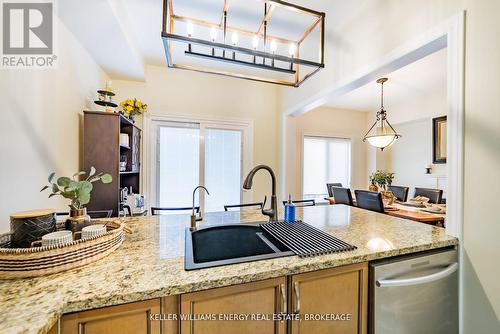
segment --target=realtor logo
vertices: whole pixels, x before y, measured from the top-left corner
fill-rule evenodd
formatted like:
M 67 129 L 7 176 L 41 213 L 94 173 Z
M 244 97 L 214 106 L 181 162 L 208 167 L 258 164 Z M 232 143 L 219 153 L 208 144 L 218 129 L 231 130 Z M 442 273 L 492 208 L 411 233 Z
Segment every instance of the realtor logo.
M 19 2 L 7 1 L 2 3 L 2 67 L 14 68 L 33 68 L 48 67 L 53 68 L 54 61 L 57 57 L 53 55 L 54 47 L 54 36 L 53 3 L 50 1 L 36 2 Z

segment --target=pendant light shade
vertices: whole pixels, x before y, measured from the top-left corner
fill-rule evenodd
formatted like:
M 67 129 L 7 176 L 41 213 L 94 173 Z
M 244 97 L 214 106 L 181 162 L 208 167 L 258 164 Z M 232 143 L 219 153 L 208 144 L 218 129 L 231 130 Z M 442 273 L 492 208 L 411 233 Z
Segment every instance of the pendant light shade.
M 383 105 L 383 84 L 389 79 L 385 78 L 381 78 L 376 81 L 381 84 L 381 104 L 380 111 L 377 112 L 376 119 L 374 123 L 365 135 L 362 141 L 367 141 L 371 145 L 382 150 L 387 147 L 391 145 L 398 139 L 401 137 L 390 124 L 387 119 L 387 113 Z

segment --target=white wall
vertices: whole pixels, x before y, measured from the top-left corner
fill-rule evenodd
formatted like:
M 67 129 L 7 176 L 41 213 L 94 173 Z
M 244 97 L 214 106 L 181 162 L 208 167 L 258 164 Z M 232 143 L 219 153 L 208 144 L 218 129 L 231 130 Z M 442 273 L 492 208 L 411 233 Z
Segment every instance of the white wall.
M 500 168 L 500 95 L 500 47 L 497 42 L 500 31 L 498 20 L 500 2 L 496 0 L 429 0 L 419 1 L 405 0 L 397 1 L 374 0 L 362 1 L 349 13 L 344 13 L 347 23 L 336 26 L 334 21 L 330 23 L 326 46 L 328 51 L 326 68 L 316 77 L 307 82 L 299 90 L 283 89 L 283 110 L 290 110 L 313 97 L 325 88 L 346 80 L 375 63 L 387 53 L 408 41 L 414 39 L 463 9 L 466 9 L 465 125 L 464 226 L 463 243 L 465 254 L 462 268 L 466 274 L 463 284 L 464 307 L 463 318 L 464 333 L 500 333 L 500 286 L 498 282 L 500 268 L 497 264 L 500 253 L 498 238 L 500 230 L 497 208 L 500 179 L 497 175 Z M 332 11 L 337 3 L 332 1 Z
M 332 137 L 351 138 L 352 142 L 352 167 L 351 188 L 356 189 L 365 189 L 368 184 L 367 155 L 367 146 L 362 140 L 363 135 L 366 131 L 367 127 L 367 113 L 359 111 L 343 110 L 323 107 L 325 108 L 319 108 L 302 115 L 294 117 L 287 117 L 286 122 L 286 193 L 291 193 L 293 198 L 302 198 L 302 139 L 304 134 Z
M 277 103 L 278 99 L 278 88 L 274 85 L 253 82 L 244 80 L 154 66 L 146 66 L 146 82 L 113 81 L 114 88 L 117 93 L 117 101 L 130 97 L 136 97 L 148 104 L 151 115 L 170 116 L 187 116 L 219 119 L 238 120 L 252 120 L 254 125 L 253 160 L 253 166 L 260 164 L 266 164 L 272 167 L 275 172 L 279 174 L 279 136 Z M 254 200 L 262 201 L 265 195 L 271 195 L 270 177 L 263 172 L 258 172 L 254 183 L 253 194 Z M 248 170 L 243 170 L 245 177 Z
M 47 183 L 47 176 L 53 170 L 59 175 L 70 175 L 80 169 L 80 146 L 82 111 L 90 106 L 96 95 L 96 90 L 103 87 L 108 78 L 62 23 L 58 21 L 58 68 L 51 70 L 32 70 L 0 69 L 0 110 L 2 110 L 2 120 L 0 124 L 0 172 L 2 184 L 0 188 L 0 231 L 9 231 L 9 214 L 17 211 L 41 208 L 54 208 L 68 211 L 67 201 L 57 198 L 47 199 L 48 193 L 39 193 L 40 188 Z
M 498 240 L 500 233 L 500 223 L 498 211 L 498 197 L 500 186 L 500 178 L 498 174 L 500 167 L 500 45 L 497 41 L 500 34 L 500 26 L 498 18 L 500 11 L 500 2 L 496 0 L 467 0 L 465 99 L 465 197 L 464 239 L 463 243 L 465 252 L 464 257 L 464 319 L 465 333 L 500 333 L 500 286 L 498 282 L 500 275 L 500 244 Z
M 421 119 L 395 125 L 397 132 L 403 135 L 396 143 L 378 154 L 382 164 L 377 164 L 377 168 L 395 172 L 394 185 L 406 186 L 410 187 L 410 191 L 409 196 L 413 196 L 413 192 L 415 187 L 441 188 L 445 191 L 444 197 L 446 197 L 445 181 L 446 171 L 446 165 L 434 165 L 431 174 L 425 174 L 425 166 L 432 164 L 432 119 Z

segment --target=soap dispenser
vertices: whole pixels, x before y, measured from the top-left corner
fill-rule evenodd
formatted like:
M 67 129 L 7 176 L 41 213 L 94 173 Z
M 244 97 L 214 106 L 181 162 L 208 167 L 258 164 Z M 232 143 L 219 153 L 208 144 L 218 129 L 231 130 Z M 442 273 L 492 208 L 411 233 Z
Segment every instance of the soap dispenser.
M 297 219 L 295 219 L 296 213 L 296 208 L 291 199 L 291 195 L 289 194 L 287 203 L 285 203 L 285 208 L 284 221 L 287 222 L 293 222 Z

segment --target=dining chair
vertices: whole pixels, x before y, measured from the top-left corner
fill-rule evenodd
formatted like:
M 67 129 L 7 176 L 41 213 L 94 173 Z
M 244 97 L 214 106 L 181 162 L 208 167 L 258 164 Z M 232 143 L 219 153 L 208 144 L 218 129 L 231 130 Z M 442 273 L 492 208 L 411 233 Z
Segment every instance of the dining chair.
M 113 213 L 113 210 L 95 210 L 91 211 L 87 211 L 87 213 L 92 219 L 107 218 L 111 218 Z M 68 212 L 56 212 L 56 217 L 63 216 L 69 216 L 70 213 Z
M 342 183 L 326 183 L 329 197 L 334 197 L 333 193 L 333 189 L 331 188 L 336 187 L 342 187 Z
M 358 207 L 364 209 L 381 213 L 384 213 L 384 206 L 381 194 L 377 192 L 368 191 L 362 190 L 355 190 L 356 202 Z
M 335 204 L 343 204 L 351 206 L 353 206 L 353 201 L 351 191 L 349 188 L 337 187 L 332 187 L 333 196 L 335 200 Z
M 227 211 L 231 211 L 228 209 L 237 208 L 250 208 L 254 207 L 256 209 L 262 209 L 263 205 L 262 201 L 258 203 L 249 203 L 230 205 L 224 205 L 224 210 Z
M 151 214 L 154 215 L 161 215 L 161 212 L 182 211 L 190 212 L 192 211 L 192 207 L 151 207 Z M 199 206 L 195 206 L 195 212 L 198 213 L 200 212 L 200 208 Z
M 308 199 L 306 200 L 292 200 L 292 203 L 296 205 L 297 207 L 314 206 L 316 205 L 316 203 L 314 199 Z M 285 205 L 287 202 L 288 201 L 283 201 L 283 205 Z
M 388 191 L 391 191 L 392 193 L 397 199 L 398 200 L 402 202 L 406 202 L 408 197 L 409 189 L 409 187 L 399 186 L 388 185 L 387 187 Z
M 429 198 L 429 203 L 436 204 L 440 204 L 442 199 L 443 194 L 443 190 L 439 189 L 427 188 L 417 188 L 416 186 L 415 190 L 414 197 L 421 196 L 423 196 Z
M 132 211 L 130 206 L 126 204 L 120 203 L 120 213 L 122 214 L 126 217 L 131 217 L 133 216 Z

